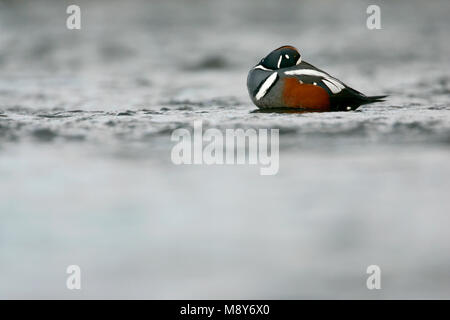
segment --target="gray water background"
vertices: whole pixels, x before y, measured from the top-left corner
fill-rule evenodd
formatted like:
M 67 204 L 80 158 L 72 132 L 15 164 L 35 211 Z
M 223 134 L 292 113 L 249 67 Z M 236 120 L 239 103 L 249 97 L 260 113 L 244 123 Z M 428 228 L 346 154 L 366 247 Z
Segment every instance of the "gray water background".
M 0 298 L 278 298 L 450 298 L 450 101 L 449 1 L 379 1 L 383 30 L 367 30 L 366 23 L 368 1 L 77 1 L 82 10 L 82 30 L 73 32 L 65 28 L 67 1 L 0 1 Z M 390 94 L 388 101 L 361 107 L 358 111 L 341 113 L 273 114 L 255 113 L 245 86 L 248 69 L 271 50 L 286 43 L 300 48 L 304 59 L 369 95 Z M 280 170 L 276 176 L 260 176 L 258 166 L 176 166 L 170 161 L 171 133 L 176 128 L 192 126 L 194 120 L 204 120 L 204 128 L 280 128 Z M 82 270 L 82 291 L 70 291 L 65 287 L 67 265 L 78 264 Z M 366 289 L 366 268 L 373 263 L 382 269 L 382 289 L 370 291 Z

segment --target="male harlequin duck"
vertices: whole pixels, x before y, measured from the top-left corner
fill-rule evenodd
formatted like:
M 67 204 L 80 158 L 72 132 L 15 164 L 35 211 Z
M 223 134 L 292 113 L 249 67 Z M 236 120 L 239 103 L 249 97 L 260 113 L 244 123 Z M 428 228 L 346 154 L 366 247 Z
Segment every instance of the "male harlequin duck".
M 385 96 L 367 96 L 347 86 L 342 82 L 323 71 L 302 60 L 301 55 L 295 47 L 289 46 L 282 46 L 269 54 L 250 70 L 247 80 L 247 85 L 250 96 L 255 105 L 262 109 L 269 108 L 294 108 L 323 111 L 332 111 L 355 110 L 361 105 L 381 101 Z

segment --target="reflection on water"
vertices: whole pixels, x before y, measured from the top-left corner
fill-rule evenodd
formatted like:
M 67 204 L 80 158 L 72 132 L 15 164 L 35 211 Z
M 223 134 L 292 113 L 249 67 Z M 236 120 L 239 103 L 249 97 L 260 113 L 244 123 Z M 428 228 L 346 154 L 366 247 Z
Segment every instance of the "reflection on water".
M 64 29 L 65 3 L 46 1 L 0 1 L 0 297 L 18 298 L 449 298 L 450 243 L 448 233 L 450 202 L 448 198 L 450 167 L 449 45 L 448 38 L 450 2 L 399 1 L 381 4 L 382 30 L 368 31 L 365 24 L 367 2 L 262 1 L 193 1 L 187 5 L 181 1 L 82 2 L 82 30 L 77 32 Z M 256 109 L 249 99 L 245 84 L 248 69 L 273 49 L 285 43 L 298 46 L 304 58 L 366 94 L 390 94 L 388 101 L 360 107 L 357 111 L 323 113 Z M 197 120 L 203 120 L 204 128 L 280 128 L 280 171 L 275 177 L 260 176 L 256 166 L 175 166 L 170 160 L 172 130 L 190 126 Z M 70 292 L 65 287 L 67 265 L 80 264 L 83 276 L 81 292 Z M 378 264 L 382 270 L 382 290 L 376 292 L 365 289 L 367 265 Z

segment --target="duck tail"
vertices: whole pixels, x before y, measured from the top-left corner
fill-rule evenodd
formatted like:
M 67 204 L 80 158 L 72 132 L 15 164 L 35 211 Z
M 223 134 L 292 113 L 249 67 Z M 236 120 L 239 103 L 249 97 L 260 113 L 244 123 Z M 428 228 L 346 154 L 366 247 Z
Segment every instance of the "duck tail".
M 384 101 L 387 96 L 388 98 L 388 95 L 379 95 L 377 96 L 365 96 L 365 100 L 369 103 L 376 102 Z

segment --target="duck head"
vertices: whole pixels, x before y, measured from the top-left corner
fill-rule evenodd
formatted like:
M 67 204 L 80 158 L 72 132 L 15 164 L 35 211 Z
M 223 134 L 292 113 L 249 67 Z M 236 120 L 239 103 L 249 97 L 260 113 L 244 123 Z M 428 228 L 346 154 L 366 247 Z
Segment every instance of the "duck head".
M 286 45 L 274 50 L 261 60 L 259 64 L 265 68 L 272 70 L 276 70 L 280 69 L 294 66 L 300 64 L 302 60 L 299 51 L 295 47 Z

